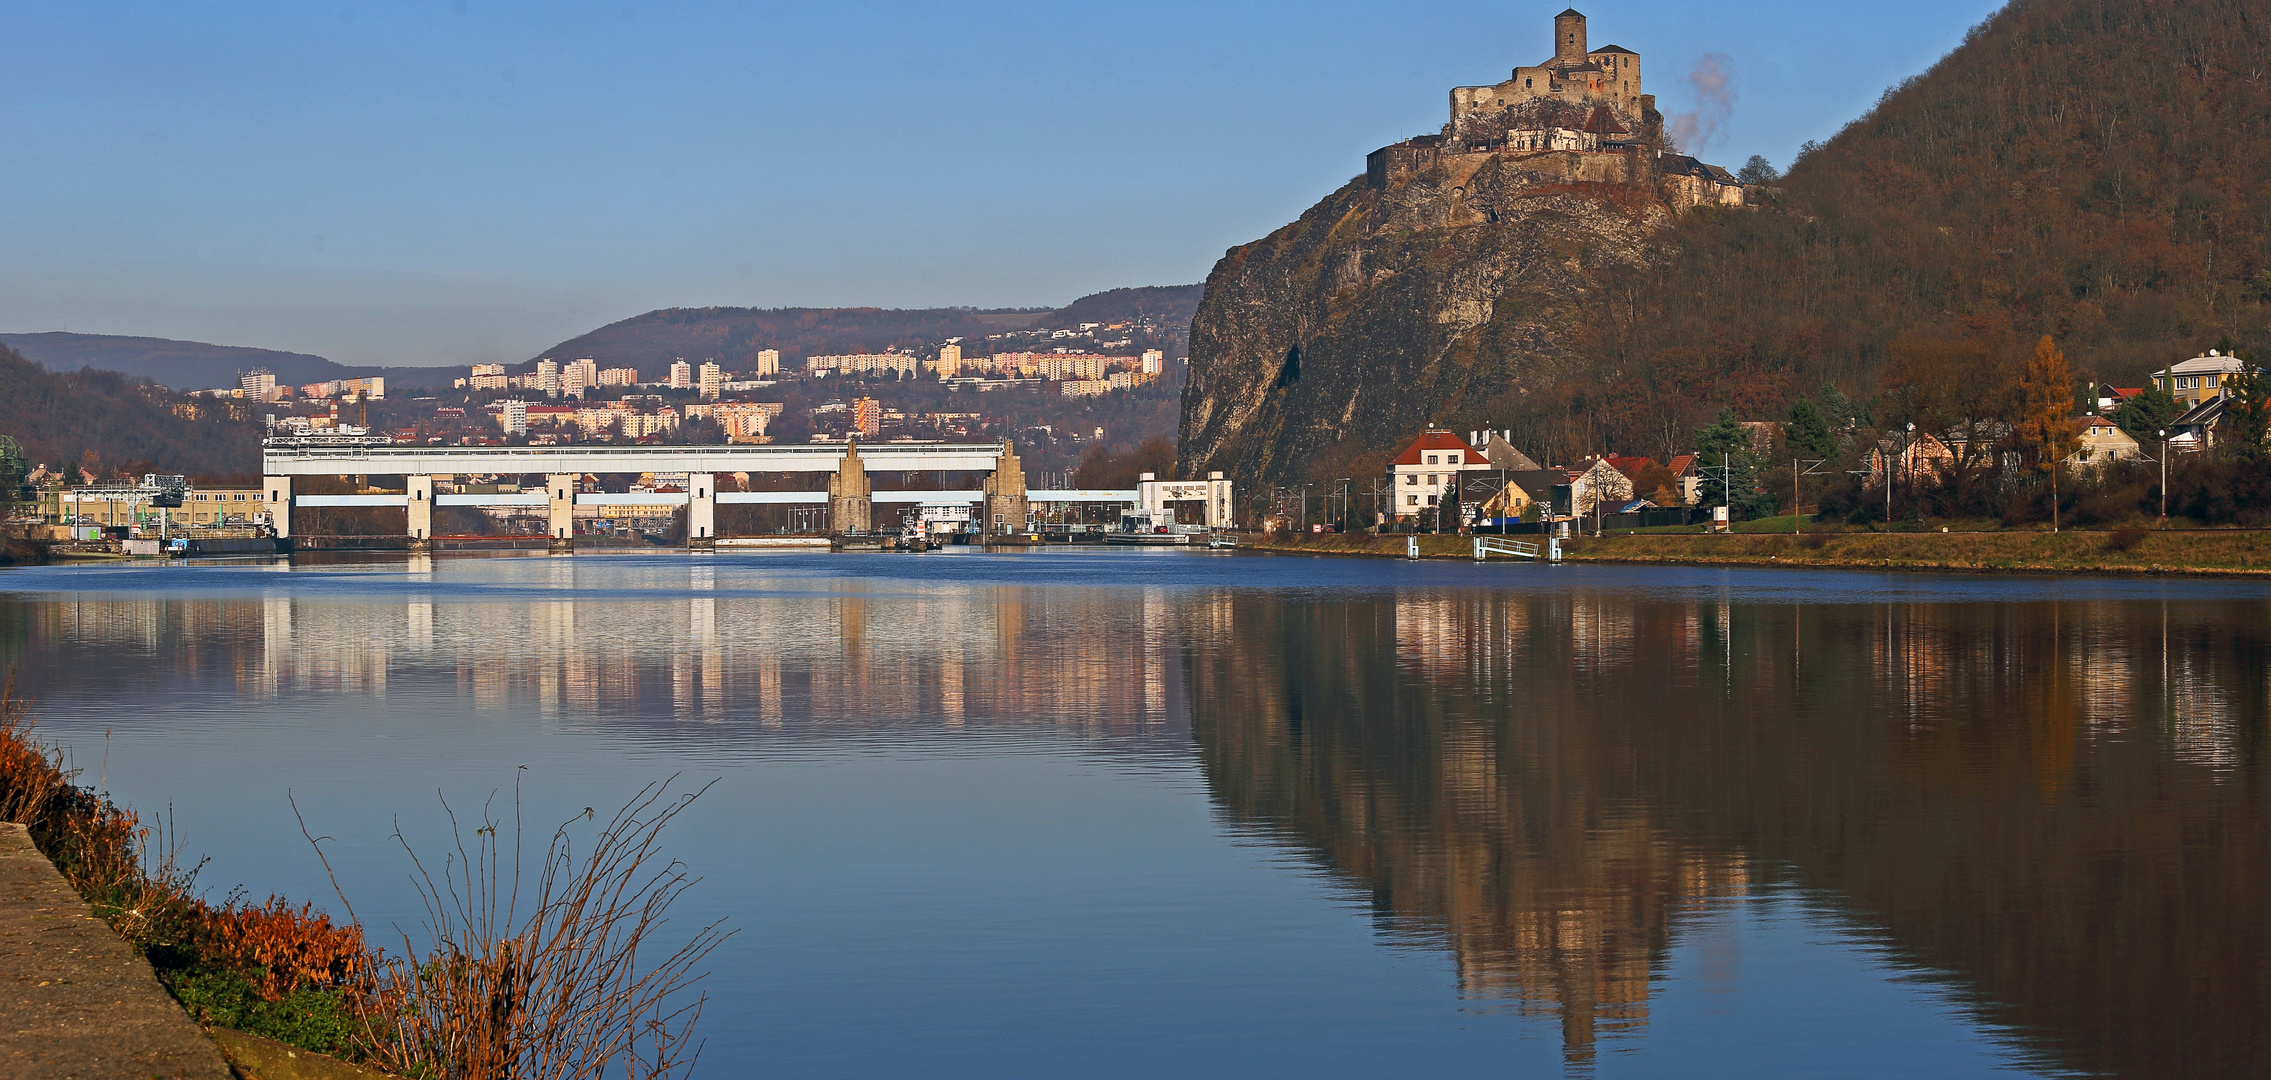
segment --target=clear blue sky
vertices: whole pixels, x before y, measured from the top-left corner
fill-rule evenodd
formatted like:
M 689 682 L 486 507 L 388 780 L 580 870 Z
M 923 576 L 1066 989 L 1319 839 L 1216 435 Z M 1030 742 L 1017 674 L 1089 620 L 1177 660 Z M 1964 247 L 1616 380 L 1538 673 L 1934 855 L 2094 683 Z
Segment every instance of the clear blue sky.
M 1568 0 L 1531 4 L 970 3 L 758 4 L 330 0 L 316 3 L 144 4 L 20 0 L 0 6 L 0 330 L 145 334 L 312 352 L 350 363 L 441 364 L 523 359 L 593 326 L 665 305 L 1055 305 L 1100 288 L 1199 281 L 1227 247 L 1264 235 L 1360 171 L 1369 149 L 1441 125 L 1449 86 L 1495 81 L 1550 54 L 1550 19 Z M 1667 114 L 1690 107 L 1684 77 L 1706 53 L 1730 57 L 1738 103 L 1707 159 L 1734 164 L 1757 152 L 1779 163 L 1865 110 L 1888 84 L 1928 67 L 1995 5 L 1967 0 L 1876 6 L 1788 2 L 1704 5 L 1633 1 L 1586 5 L 1593 41 L 1635 49 Z

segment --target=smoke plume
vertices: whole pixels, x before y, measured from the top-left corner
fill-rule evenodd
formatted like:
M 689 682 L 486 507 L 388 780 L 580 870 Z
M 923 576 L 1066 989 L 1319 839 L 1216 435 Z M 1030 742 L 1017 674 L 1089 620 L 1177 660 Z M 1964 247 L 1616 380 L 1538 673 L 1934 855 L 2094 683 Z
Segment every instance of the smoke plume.
M 1667 141 L 1671 147 L 1692 155 L 1704 152 L 1722 140 L 1737 99 L 1734 82 L 1732 57 L 1722 53 L 1707 53 L 1700 57 L 1686 79 L 1695 108 L 1691 111 L 1672 114 L 1667 118 L 1665 132 Z

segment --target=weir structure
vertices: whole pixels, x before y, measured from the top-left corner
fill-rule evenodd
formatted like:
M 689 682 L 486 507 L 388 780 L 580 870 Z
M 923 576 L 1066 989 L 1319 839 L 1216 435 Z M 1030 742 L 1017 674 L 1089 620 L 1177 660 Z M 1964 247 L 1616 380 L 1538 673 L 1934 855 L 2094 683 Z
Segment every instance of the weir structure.
M 974 529 L 993 536 L 1026 532 L 1031 503 L 1113 503 L 1146 506 L 1158 500 L 1149 474 L 1137 489 L 1027 489 L 1013 443 L 923 443 L 682 446 L 416 446 L 355 439 L 270 439 L 263 447 L 264 491 L 274 533 L 289 541 L 293 507 L 403 507 L 412 550 L 430 550 L 434 506 L 545 507 L 551 550 L 574 550 L 574 510 L 577 505 L 686 507 L 688 547 L 702 550 L 717 544 L 716 507 L 721 504 L 827 505 L 833 533 L 870 532 L 876 505 L 970 505 Z M 404 491 L 370 494 L 293 494 L 294 476 L 402 476 Z M 981 487 L 969 490 L 874 490 L 870 472 L 985 473 Z M 825 489 L 786 491 L 719 491 L 718 475 L 736 473 L 829 473 Z M 652 473 L 685 474 L 684 491 L 616 493 L 579 491 L 585 475 L 634 475 Z M 436 481 L 466 475 L 544 475 L 544 489 L 489 494 L 436 492 Z M 1217 475 L 1201 483 L 1219 494 L 1206 502 L 1206 525 L 1223 528 L 1231 524 L 1229 482 Z

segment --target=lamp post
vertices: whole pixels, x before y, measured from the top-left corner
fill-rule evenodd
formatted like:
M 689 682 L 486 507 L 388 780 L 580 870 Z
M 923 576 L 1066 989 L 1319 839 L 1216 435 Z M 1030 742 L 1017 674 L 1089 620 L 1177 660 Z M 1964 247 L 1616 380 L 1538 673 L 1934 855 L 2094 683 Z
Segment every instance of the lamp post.
M 2167 516 L 2166 511 L 2167 493 L 2168 433 L 2165 429 L 2161 429 L 2156 432 L 2162 443 L 2160 496 L 2160 518 L 2165 522 Z

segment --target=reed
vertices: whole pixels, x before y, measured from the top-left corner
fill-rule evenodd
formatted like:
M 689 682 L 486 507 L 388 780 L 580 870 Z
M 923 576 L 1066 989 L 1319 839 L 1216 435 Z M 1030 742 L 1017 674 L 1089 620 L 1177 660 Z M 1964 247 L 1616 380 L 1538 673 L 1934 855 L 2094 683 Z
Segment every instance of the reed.
M 394 838 L 408 857 L 425 908 L 422 951 L 404 931 L 402 956 L 378 960 L 372 990 L 361 1001 L 373 1063 L 413 1076 L 571 1080 L 619 1069 L 627 1076 L 660 1079 L 692 1067 L 701 1047 L 692 1034 L 706 998 L 692 992 L 699 962 L 731 934 L 715 922 L 698 928 L 657 964 L 641 964 L 641 952 L 667 923 L 667 910 L 693 879 L 682 863 L 659 855 L 660 832 L 709 787 L 676 794 L 674 777 L 642 789 L 601 824 L 590 808 L 554 828 L 533 873 L 524 865 L 520 794 L 516 785 L 510 830 L 485 807 L 470 837 L 445 798 L 454 843 L 435 867 L 397 830 Z

